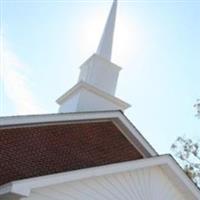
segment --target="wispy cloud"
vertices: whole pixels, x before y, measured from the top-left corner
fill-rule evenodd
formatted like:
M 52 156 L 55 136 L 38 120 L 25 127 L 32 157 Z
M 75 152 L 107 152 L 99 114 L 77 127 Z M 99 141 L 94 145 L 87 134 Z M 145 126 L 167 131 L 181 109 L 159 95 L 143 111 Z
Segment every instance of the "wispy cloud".
M 12 114 L 34 114 L 41 113 L 45 112 L 43 108 L 42 108 L 37 100 L 36 96 L 33 93 L 30 86 L 30 82 L 25 74 L 26 71 L 28 67 L 22 62 L 12 50 L 8 47 L 7 42 L 5 38 L 4 39 L 2 34 L 0 35 L 1 47 L 0 56 L 1 60 L 0 65 L 0 71 L 1 97 L 0 101 L 1 105 L 0 110 L 5 111 L 2 113 L 6 113 L 6 107 L 5 96 L 10 99 L 14 106 L 16 111 Z

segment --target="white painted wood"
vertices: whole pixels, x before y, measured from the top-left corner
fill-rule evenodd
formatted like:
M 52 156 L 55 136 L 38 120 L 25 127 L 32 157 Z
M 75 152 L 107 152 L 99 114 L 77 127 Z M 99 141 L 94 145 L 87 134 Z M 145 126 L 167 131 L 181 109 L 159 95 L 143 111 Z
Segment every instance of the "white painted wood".
M 185 194 L 179 190 L 176 186 L 166 175 L 160 167 L 151 167 L 149 168 L 139 169 L 134 171 L 122 172 L 98 177 L 94 177 L 66 183 L 58 184 L 38 189 L 33 190 L 28 198 L 21 198 L 21 200 L 81 200 L 189 200 L 184 197 Z
M 119 73 L 121 68 L 114 64 L 106 60 L 98 55 L 94 54 L 91 58 L 86 61 L 81 67 L 81 70 L 78 83 L 60 97 L 56 101 L 59 105 L 59 112 L 65 113 L 72 112 L 92 111 L 117 110 L 124 110 L 131 106 L 125 102 L 114 96 L 115 94 Z M 82 97 L 82 93 L 83 89 L 89 91 L 88 97 Z M 92 101 L 92 107 L 90 106 Z
M 3 187 L 0 187 L 0 191 L 5 192 L 6 187 L 10 192 L 1 193 L 0 198 L 7 199 L 7 195 L 12 195 L 18 198 L 23 196 L 29 197 L 34 192 L 38 193 L 42 189 L 49 190 L 50 187 L 52 192 L 55 186 L 63 186 L 72 189 L 68 190 L 69 196 L 74 194 L 70 190 L 74 190 L 73 185 L 78 189 L 79 193 L 83 185 L 88 187 L 83 190 L 91 191 L 89 193 L 90 196 L 95 192 L 101 191 L 99 187 L 104 190 L 100 193 L 104 196 L 107 192 L 110 197 L 110 190 L 113 195 L 116 196 L 113 192 L 120 196 L 117 192 L 122 189 L 129 193 L 129 196 L 134 194 L 138 199 L 143 199 L 147 196 L 152 196 L 152 199 L 156 199 L 156 196 L 161 195 L 154 192 L 157 191 L 162 191 L 164 186 L 166 195 L 172 195 L 171 200 L 175 194 L 177 195 L 182 194 L 185 199 L 190 200 L 200 200 L 200 192 L 197 188 L 176 163 L 169 155 L 162 156 L 139 160 L 120 163 L 78 170 L 68 172 L 33 178 L 15 181 Z M 153 174 L 151 169 L 155 169 Z M 50 195 L 41 193 L 41 195 Z M 107 191 L 108 187 L 112 188 Z M 81 187 L 77 186 L 81 183 Z M 172 190 L 177 192 L 171 192 Z M 102 197 L 100 194 L 98 197 Z M 115 179 L 114 182 L 111 180 Z M 113 189 L 117 188 L 116 191 Z M 55 197 L 48 197 L 51 198 Z
M 78 83 L 67 92 L 58 99 L 57 102 L 60 105 L 59 112 L 63 113 L 72 112 L 95 111 L 114 110 L 119 110 L 123 111 L 130 106 L 124 102 L 123 104 L 117 103 L 116 104 L 112 102 L 120 99 L 114 97 L 116 89 L 119 73 L 121 68 L 114 64 L 110 62 L 111 58 L 113 37 L 114 31 L 115 22 L 117 6 L 117 0 L 114 0 L 103 34 L 96 54 L 92 55 L 80 68 L 81 69 Z M 83 85 L 84 83 L 94 88 L 88 92 L 83 94 L 83 87 L 77 87 L 77 85 Z M 103 98 L 107 96 L 112 96 L 112 98 Z M 89 95 L 86 98 L 85 94 Z M 99 95 L 105 93 L 103 96 Z
M 78 110 L 82 112 L 87 111 L 96 111 L 113 110 L 122 110 L 126 109 L 124 107 L 128 107 L 126 105 L 123 107 L 124 106 L 115 103 L 107 99 L 102 96 L 96 94 L 88 90 L 86 90 L 84 89 L 81 94 L 80 101 L 78 105 Z
M 112 50 L 113 37 L 114 33 L 115 23 L 116 18 L 117 4 L 117 0 L 114 0 L 113 4 L 108 17 L 104 30 L 102 37 L 100 41 L 100 43 L 97 50 L 97 54 L 98 54 L 105 58 L 109 60 L 111 60 Z
M 85 82 L 79 82 L 67 92 L 58 99 L 57 102 L 60 106 L 59 111 L 60 113 L 77 112 L 77 111 L 82 112 L 99 111 L 120 110 L 124 110 L 130 106 L 130 105 L 123 101 L 97 88 Z
M 82 93 L 77 93 L 77 94 L 70 96 L 67 101 L 64 101 L 59 108 L 59 113 L 65 113 L 66 111 L 70 113 L 71 112 L 75 112 L 73 111 L 77 110 L 78 105 L 80 97 L 80 94 Z
M 111 95 L 115 95 L 116 88 L 119 74 L 121 67 L 120 67 L 113 63 L 96 54 L 93 54 L 80 68 L 80 72 L 79 81 L 82 81 L 94 86 L 99 89 Z

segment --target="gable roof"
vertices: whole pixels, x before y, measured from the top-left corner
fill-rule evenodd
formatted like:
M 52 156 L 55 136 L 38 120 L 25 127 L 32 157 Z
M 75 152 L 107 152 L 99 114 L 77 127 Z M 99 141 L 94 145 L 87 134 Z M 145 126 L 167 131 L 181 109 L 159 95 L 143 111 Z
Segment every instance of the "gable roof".
M 121 112 L 117 111 L 111 112 L 79 113 L 27 116 L 15 117 L 9 117 L 1 118 L 0 131 L 0 155 L 1 159 L 0 172 L 0 185 L 13 181 L 26 178 L 46 175 L 85 168 L 126 161 L 139 159 L 143 157 L 149 157 L 157 154 L 152 148 Z
M 7 196 L 18 197 L 29 196 L 31 190 L 39 188 L 47 187 L 53 185 L 59 184 L 76 181 L 80 181 L 84 179 L 120 173 L 125 172 L 131 172 L 136 170 L 141 169 L 156 167 L 160 167 L 163 171 L 182 193 L 186 199 L 195 200 L 200 200 L 200 192 L 194 184 L 187 176 L 172 157 L 167 155 L 160 156 L 138 160 L 125 162 L 121 163 L 113 164 L 97 167 L 87 169 L 75 170 L 77 171 L 68 172 L 35 178 L 27 179 L 19 181 L 15 181 L 9 184 L 0 187 L 0 197 L 9 197 Z

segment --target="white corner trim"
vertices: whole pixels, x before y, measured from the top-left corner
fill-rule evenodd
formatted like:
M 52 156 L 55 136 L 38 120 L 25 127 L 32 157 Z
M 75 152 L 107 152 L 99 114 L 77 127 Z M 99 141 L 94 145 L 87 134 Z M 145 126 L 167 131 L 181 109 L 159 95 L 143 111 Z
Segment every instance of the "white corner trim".
M 186 190 L 190 191 L 191 195 L 196 199 L 199 200 L 200 192 L 177 164 L 169 155 L 160 156 L 144 159 L 134 161 L 130 161 L 121 163 L 106 165 L 103 166 L 84 169 L 73 171 L 45 176 L 38 177 L 15 181 L 8 185 L 2 186 L 0 188 L 0 195 L 6 195 L 6 193 L 13 193 L 13 192 L 22 196 L 29 196 L 32 189 L 58 184 L 94 177 L 123 172 L 129 171 L 156 166 L 165 167 L 162 169 L 168 169 L 172 173 L 173 177 L 179 179 L 181 186 Z
M 24 186 L 22 187 L 18 185 L 13 183 L 12 181 L 11 183 L 10 183 L 0 186 L 0 200 L 2 196 L 7 196 L 11 195 L 17 197 L 23 197 L 28 196 L 30 192 L 30 188 L 24 187 Z
M 6 194 L 12 191 L 12 183 L 10 183 L 0 186 L 0 196 L 4 194 Z

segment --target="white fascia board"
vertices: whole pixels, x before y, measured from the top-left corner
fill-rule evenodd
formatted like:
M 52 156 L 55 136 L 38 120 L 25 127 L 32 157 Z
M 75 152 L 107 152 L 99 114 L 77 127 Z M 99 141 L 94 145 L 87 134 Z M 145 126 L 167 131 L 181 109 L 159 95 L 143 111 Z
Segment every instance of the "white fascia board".
M 91 92 L 108 100 L 122 108 L 122 110 L 124 110 L 131 106 L 127 103 L 123 101 L 118 98 L 111 95 L 87 83 L 80 81 L 80 82 L 76 84 L 76 85 L 66 92 L 66 93 L 56 100 L 56 102 L 60 105 L 70 97 L 73 95 L 74 95 L 80 90 L 83 88 L 90 92 Z
M 84 169 L 68 172 L 44 176 L 33 178 L 26 179 L 12 182 L 12 187 L 5 190 L 5 186 L 0 186 L 0 195 L 5 195 L 4 191 L 8 192 L 10 189 L 10 194 L 13 191 L 18 194 L 20 194 L 20 191 L 22 196 L 29 196 L 31 190 L 36 188 L 47 187 L 51 185 L 60 184 L 68 182 L 80 180 L 95 177 L 124 172 L 137 170 L 140 169 L 152 167 L 159 166 L 165 171 L 167 168 L 168 173 L 170 172 L 174 179 L 179 179 L 179 182 L 184 189 L 184 190 L 188 190 L 191 198 L 189 199 L 200 200 L 200 192 L 197 188 L 192 182 L 178 165 L 172 157 L 168 155 L 161 156 L 144 159 L 138 160 L 119 163 Z
M 50 114 L 34 115 L 26 115 L 16 116 L 4 117 L 0 117 L 0 128 L 2 128 L 10 126 L 31 125 L 36 124 L 38 125 L 48 123 L 57 123 L 61 122 L 70 123 L 86 122 L 97 121 L 104 121 L 111 120 L 115 118 L 117 118 L 121 115 L 124 115 L 119 111 L 100 111 L 96 112 L 83 112 L 63 113 Z
M 145 157 L 153 156 L 157 156 L 158 154 L 148 142 L 136 128 L 128 119 L 125 115 L 121 113 L 116 113 L 118 114 L 118 118 L 114 121 L 116 122 L 115 124 L 122 132 L 133 145 L 134 143 L 134 145 L 141 154 Z M 136 140 L 134 139 L 135 137 L 136 139 Z M 149 156 L 146 155 L 150 154 L 149 155 Z M 138 144 L 137 142 L 138 140 Z

